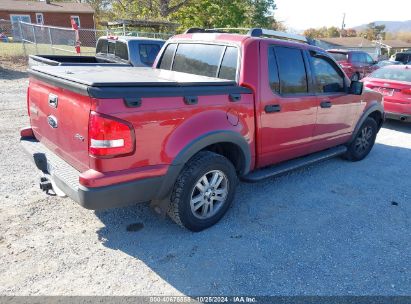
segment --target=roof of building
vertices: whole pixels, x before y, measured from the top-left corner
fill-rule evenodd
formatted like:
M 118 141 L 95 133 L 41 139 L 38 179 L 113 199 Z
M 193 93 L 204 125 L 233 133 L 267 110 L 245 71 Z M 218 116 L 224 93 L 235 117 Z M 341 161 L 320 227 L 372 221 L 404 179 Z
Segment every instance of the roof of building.
M 383 40 L 381 43 L 392 48 L 411 48 L 411 43 L 399 40 Z
M 320 41 L 337 46 L 346 47 L 357 47 L 355 48 L 362 47 L 375 47 L 374 43 L 362 37 L 343 37 L 341 38 L 318 38 Z
M 74 13 L 94 13 L 93 9 L 90 5 L 86 3 L 70 2 L 52 2 L 49 4 L 44 1 L 32 1 L 10 0 L 0 0 L 0 11 L 17 12 L 51 12 Z

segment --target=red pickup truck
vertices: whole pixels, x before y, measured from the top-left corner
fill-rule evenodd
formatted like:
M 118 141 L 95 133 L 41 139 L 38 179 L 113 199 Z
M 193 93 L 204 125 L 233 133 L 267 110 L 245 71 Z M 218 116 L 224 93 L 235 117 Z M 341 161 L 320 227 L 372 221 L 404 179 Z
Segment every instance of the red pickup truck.
M 278 37 L 277 33 L 254 28 L 246 35 L 191 30 L 187 34 L 177 35 L 165 44 L 152 68 L 104 67 L 62 67 L 40 66 L 29 70 L 30 79 L 27 97 L 27 103 L 31 127 L 21 130 L 21 143 L 44 175 L 39 185 L 43 190 L 66 194 L 86 208 L 99 209 L 150 201 L 155 210 L 167 213 L 176 223 L 193 231 L 198 231 L 209 227 L 221 219 L 233 200 L 238 179 L 253 182 L 339 155 L 353 161 L 361 160 L 369 153 L 384 119 L 382 98 L 379 93 L 362 89 L 362 83 L 349 80 L 334 59 L 323 50 L 307 44 L 263 37 L 270 34 Z

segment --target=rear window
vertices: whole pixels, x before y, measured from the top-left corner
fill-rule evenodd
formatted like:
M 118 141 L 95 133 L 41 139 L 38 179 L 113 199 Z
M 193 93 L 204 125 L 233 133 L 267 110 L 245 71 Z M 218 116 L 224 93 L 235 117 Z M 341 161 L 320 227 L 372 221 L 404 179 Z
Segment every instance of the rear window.
M 129 59 L 128 55 L 127 44 L 119 41 L 117 41 L 115 47 L 115 56 L 124 60 L 128 60 Z
M 237 48 L 233 47 L 227 47 L 221 65 L 218 77 L 223 79 L 236 80 L 237 64 L 238 56 L 238 52 Z
M 347 61 L 348 59 L 348 55 L 344 53 L 340 53 L 330 52 L 328 53 L 337 61 Z
M 367 76 L 371 78 L 384 79 L 398 81 L 411 82 L 411 69 L 409 68 L 398 68 L 388 67 L 384 67 L 374 71 L 371 75 Z
M 110 54 L 114 54 L 115 52 L 115 42 L 108 42 L 108 49 L 107 53 Z
M 108 45 L 108 44 L 107 40 L 103 39 L 99 39 L 96 48 L 96 53 L 99 54 L 103 53 L 107 53 Z
M 212 77 L 216 77 L 221 57 L 224 47 L 219 45 L 211 45 L 189 44 L 179 44 L 175 57 L 173 66 L 171 70 Z
M 168 45 L 159 64 L 159 68 L 199 75 L 211 77 L 216 77 L 224 79 L 234 80 L 236 79 L 238 56 L 238 48 L 220 45 L 204 44 L 196 44 L 182 43 L 177 46 L 173 44 Z
M 151 66 L 153 64 L 160 49 L 160 46 L 155 44 L 140 44 L 139 47 L 139 53 L 141 62 L 149 66 Z

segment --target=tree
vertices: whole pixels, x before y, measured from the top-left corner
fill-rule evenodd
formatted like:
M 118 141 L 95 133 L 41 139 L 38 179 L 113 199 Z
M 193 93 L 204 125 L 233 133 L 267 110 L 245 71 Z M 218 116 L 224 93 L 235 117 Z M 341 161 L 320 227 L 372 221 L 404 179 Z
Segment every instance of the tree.
M 172 14 L 176 12 L 186 5 L 191 1 L 189 0 L 115 0 L 112 4 L 112 10 L 114 14 L 117 18 L 130 19 L 144 18 L 149 19 L 166 19 Z
M 304 31 L 304 35 L 310 38 L 330 38 L 339 37 L 340 35 L 339 29 L 336 27 L 333 26 L 328 28 L 327 27 L 323 27 L 315 29 L 316 28 L 310 28 Z
M 179 11 L 172 15 L 171 19 L 176 22 L 181 24 L 181 29 L 192 27 L 203 27 L 207 28 L 218 27 L 259 27 L 272 28 L 275 21 L 273 14 L 275 8 L 274 0 L 191 0 L 189 4 L 181 8 Z
M 362 33 L 365 38 L 372 41 L 372 40 L 376 40 L 380 38 L 385 39 L 385 25 L 376 25 L 375 22 L 373 22 L 368 24 L 366 30 Z
M 344 29 L 342 33 L 342 36 L 345 37 L 357 37 L 357 31 L 355 29 L 349 28 L 351 29 Z

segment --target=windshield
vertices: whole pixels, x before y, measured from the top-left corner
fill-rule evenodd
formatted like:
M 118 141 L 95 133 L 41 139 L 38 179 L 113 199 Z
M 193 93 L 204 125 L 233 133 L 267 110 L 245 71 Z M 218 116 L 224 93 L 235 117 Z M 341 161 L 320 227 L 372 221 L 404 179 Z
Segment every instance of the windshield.
M 380 69 L 379 69 L 372 73 L 369 77 L 372 78 L 383 79 L 399 81 L 407 82 L 411 82 L 411 68 L 401 68 L 385 67 Z
M 348 55 L 345 53 L 341 53 L 329 52 L 330 55 L 337 61 L 347 61 L 348 59 Z

